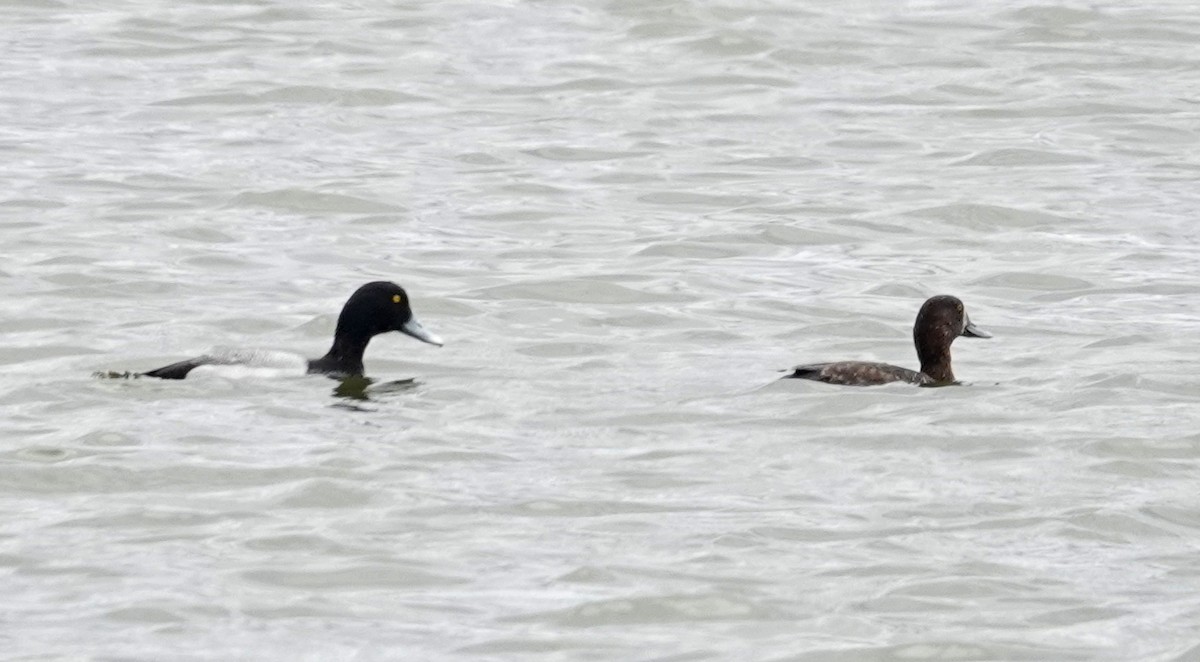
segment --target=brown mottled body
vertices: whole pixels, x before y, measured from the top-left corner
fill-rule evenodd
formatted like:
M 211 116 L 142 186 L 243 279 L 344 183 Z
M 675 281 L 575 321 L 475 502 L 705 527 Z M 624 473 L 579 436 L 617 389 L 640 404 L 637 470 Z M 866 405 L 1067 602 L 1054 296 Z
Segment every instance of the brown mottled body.
M 929 378 L 921 373 L 901 367 L 883 363 L 851 361 L 844 361 L 801 366 L 797 366 L 789 377 L 807 379 L 841 385 L 865 386 L 878 385 L 899 381 L 922 385 L 929 383 Z
M 957 336 L 987 338 L 991 336 L 972 324 L 961 301 L 954 296 L 940 295 L 928 299 L 921 308 L 914 323 L 913 336 L 921 367 L 919 372 L 884 363 L 849 361 L 813 364 L 797 366 L 788 377 L 806 379 L 841 385 L 864 386 L 878 385 L 900 381 L 923 386 L 938 386 L 956 383 L 951 364 L 950 347 Z

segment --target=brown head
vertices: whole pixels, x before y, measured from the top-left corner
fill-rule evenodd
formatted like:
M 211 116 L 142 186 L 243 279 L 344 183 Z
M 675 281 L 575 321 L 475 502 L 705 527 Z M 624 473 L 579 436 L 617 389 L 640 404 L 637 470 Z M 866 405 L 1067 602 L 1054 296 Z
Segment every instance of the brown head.
M 950 346 L 958 336 L 988 338 L 992 337 L 972 324 L 961 300 L 951 295 L 938 295 L 927 300 L 918 313 L 913 330 L 913 336 L 921 366 L 921 372 L 927 375 L 936 383 L 949 383 L 955 381 L 951 367 Z

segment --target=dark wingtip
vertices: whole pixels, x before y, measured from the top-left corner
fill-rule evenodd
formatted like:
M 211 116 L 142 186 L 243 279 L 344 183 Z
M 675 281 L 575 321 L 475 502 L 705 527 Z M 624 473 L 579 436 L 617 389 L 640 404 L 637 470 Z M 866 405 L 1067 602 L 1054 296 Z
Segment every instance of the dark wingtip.
M 188 373 L 193 369 L 204 363 L 196 360 L 186 360 L 140 374 L 142 376 L 172 380 L 180 380 L 185 379 Z
M 789 373 L 780 379 L 788 379 L 792 378 L 803 379 L 813 379 L 815 380 L 820 379 L 821 368 L 817 366 L 799 366 L 782 371 Z

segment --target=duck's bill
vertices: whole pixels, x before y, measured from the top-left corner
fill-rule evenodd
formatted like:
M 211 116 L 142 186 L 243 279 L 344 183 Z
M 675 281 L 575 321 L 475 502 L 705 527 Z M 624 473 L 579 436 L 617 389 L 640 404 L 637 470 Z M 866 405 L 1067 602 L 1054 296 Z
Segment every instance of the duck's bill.
M 443 346 L 444 343 L 442 339 L 436 335 L 429 332 L 417 321 L 415 317 L 410 317 L 410 319 L 401 326 L 400 331 L 405 334 L 427 343 L 439 346 Z
M 963 330 L 962 335 L 967 337 L 984 338 L 991 338 L 993 335 L 980 329 L 972 323 L 968 321 Z

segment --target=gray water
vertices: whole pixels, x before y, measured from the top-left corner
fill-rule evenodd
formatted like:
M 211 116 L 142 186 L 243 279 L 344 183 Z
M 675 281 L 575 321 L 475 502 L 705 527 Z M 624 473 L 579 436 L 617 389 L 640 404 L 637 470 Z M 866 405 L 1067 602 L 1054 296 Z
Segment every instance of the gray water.
M 4 2 L 0 73 L 0 636 L 3 659 L 188 660 L 1200 660 L 1200 442 L 1195 340 L 1200 332 L 1200 7 L 1193 2 L 735 2 L 674 1 L 302 4 L 269 2 L 78 3 Z M 425 326 L 448 341 L 441 350 L 392 333 L 368 348 L 367 371 L 380 381 L 361 400 L 326 379 L 105 380 L 91 372 L 150 369 L 222 344 L 324 353 L 341 303 L 363 281 L 401 282 Z M 993 339 L 956 342 L 955 371 L 969 387 L 852 389 L 776 378 L 794 363 L 857 358 L 916 366 L 909 330 L 920 302 L 934 293 L 956 294 Z

